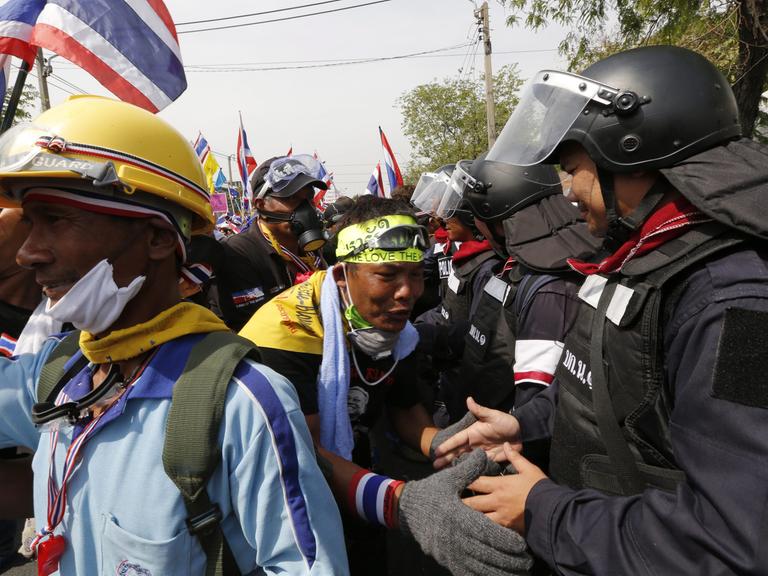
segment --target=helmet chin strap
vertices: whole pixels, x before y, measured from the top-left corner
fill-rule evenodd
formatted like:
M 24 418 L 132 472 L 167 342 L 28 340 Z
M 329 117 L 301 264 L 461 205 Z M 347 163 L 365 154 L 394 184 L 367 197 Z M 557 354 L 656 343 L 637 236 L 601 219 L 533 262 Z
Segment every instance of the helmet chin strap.
M 632 234 L 640 227 L 657 206 L 670 187 L 664 178 L 660 176 L 651 187 L 635 209 L 629 214 L 625 216 L 619 215 L 614 183 L 614 174 L 598 166 L 597 171 L 603 199 L 606 211 L 606 217 L 608 226 L 603 243 L 605 249 L 610 253 L 614 252 L 629 239 Z

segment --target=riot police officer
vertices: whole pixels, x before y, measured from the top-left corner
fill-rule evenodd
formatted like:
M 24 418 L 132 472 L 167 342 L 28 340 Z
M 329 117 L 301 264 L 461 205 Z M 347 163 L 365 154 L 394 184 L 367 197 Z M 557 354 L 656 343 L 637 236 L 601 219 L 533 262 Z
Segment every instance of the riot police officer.
M 602 236 L 609 255 L 597 264 L 572 263 L 585 277 L 578 320 L 566 339 L 555 380 L 558 402 L 547 416 L 552 419 L 551 480 L 506 444 L 503 451 L 520 473 L 502 478 L 483 478 L 469 486 L 479 495 L 464 501 L 506 527 L 525 533 L 531 549 L 560 574 L 764 574 L 768 563 L 765 547 L 768 452 L 768 389 L 764 384 L 765 327 L 768 322 L 768 225 L 765 192 L 768 181 L 768 150 L 753 141 L 741 139 L 736 101 L 724 76 L 701 55 L 679 47 L 652 46 L 619 53 L 590 66 L 580 76 L 543 70 L 532 81 L 488 158 L 523 165 L 557 162 L 573 176 L 572 194 L 594 233 Z M 501 448 L 501 441 L 527 439 L 534 416 L 523 407 L 514 416 L 476 409 L 480 421 L 437 449 L 443 463 L 471 445 Z

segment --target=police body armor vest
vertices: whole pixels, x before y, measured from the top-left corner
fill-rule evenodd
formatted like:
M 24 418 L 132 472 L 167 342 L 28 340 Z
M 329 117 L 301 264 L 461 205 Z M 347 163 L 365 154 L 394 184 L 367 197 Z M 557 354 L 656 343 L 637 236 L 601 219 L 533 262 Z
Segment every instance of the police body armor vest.
M 465 339 L 465 345 L 460 372 L 460 381 L 462 385 L 461 398 L 465 398 L 470 395 L 482 405 L 495 407 L 505 398 L 514 393 L 513 365 L 514 361 L 513 349 L 508 346 L 507 327 L 504 318 L 504 304 L 512 299 L 509 295 L 513 288 L 512 284 L 504 279 L 492 276 L 484 288 Z M 466 411 L 465 405 L 462 410 L 457 406 L 458 417 Z
M 493 276 L 486 285 L 471 321 L 469 332 L 465 338 L 465 347 L 460 374 L 462 385 L 462 400 L 471 395 L 481 405 L 506 411 L 513 407 L 515 395 L 514 371 L 516 332 L 517 319 L 530 304 L 539 289 L 559 277 L 549 275 L 527 273 L 513 282 Z
M 467 261 L 452 269 L 446 281 L 446 287 L 441 304 L 441 314 L 440 323 L 446 325 L 469 320 L 469 316 L 473 295 L 471 288 L 475 277 L 484 265 L 490 267 L 494 263 L 489 261 L 498 258 L 491 249 L 474 256 Z
M 686 476 L 677 466 L 672 449 L 669 424 L 674 394 L 665 379 L 662 329 L 685 285 L 686 273 L 706 259 L 742 242 L 743 236 L 716 223 L 701 225 L 656 250 L 625 265 L 621 273 L 607 278 L 597 275 L 588 277 L 579 292 L 582 303 L 575 326 L 566 338 L 563 353 L 555 375 L 559 384 L 559 396 L 552 439 L 550 469 L 555 480 L 576 489 L 590 487 L 612 494 L 627 495 L 641 492 L 648 486 L 672 491 Z
M 435 244 L 434 248 L 436 255 L 439 249 L 439 255 L 437 258 L 438 271 L 440 284 L 439 289 L 439 294 L 441 298 L 444 297 L 448 289 L 447 281 L 449 277 L 453 272 L 453 265 L 452 261 L 453 251 L 452 246 L 450 246 L 447 254 L 443 253 L 443 244 Z

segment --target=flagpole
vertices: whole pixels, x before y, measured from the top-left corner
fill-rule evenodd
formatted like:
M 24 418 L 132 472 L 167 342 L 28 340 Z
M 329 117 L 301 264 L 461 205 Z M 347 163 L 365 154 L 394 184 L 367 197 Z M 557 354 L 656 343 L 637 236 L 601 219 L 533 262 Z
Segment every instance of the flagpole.
M 4 132 L 11 127 L 21 96 L 28 72 L 29 72 L 30 66 L 26 60 L 23 60 L 19 69 L 14 88 L 8 103 L 8 106 L 0 126 L 0 134 Z

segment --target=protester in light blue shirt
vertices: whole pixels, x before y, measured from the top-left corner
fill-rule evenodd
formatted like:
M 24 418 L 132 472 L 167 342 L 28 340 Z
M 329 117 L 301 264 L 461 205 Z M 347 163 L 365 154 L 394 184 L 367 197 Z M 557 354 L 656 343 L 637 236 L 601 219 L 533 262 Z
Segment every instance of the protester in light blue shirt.
M 39 352 L 0 362 L 0 447 L 22 445 L 36 449 L 33 465 L 39 573 L 68 575 L 131 574 L 163 576 L 208 574 L 211 570 L 181 493 L 164 469 L 163 454 L 175 386 L 187 372 L 194 347 L 215 332 L 226 334 L 226 327 L 209 310 L 180 300 L 178 278 L 190 234 L 209 230 L 213 224 L 203 172 L 193 150 L 183 137 L 158 117 L 128 104 L 95 97 L 80 97 L 48 110 L 31 125 L 8 132 L 0 140 L 0 187 L 10 199 L 20 201 L 33 228 L 17 257 L 22 265 L 33 269 L 45 295 L 51 300 L 50 315 L 81 330 L 77 349 L 67 362 L 53 402 L 35 408 L 41 371 L 62 342 L 53 336 Z M 293 388 L 286 379 L 253 360 L 241 360 L 227 385 L 216 434 L 220 455 L 205 491 L 220 514 L 220 529 L 241 574 L 348 574 L 338 509 L 316 463 L 312 443 Z M 214 404 L 216 381 L 198 395 Z M 79 406 L 67 416 L 65 406 Z

